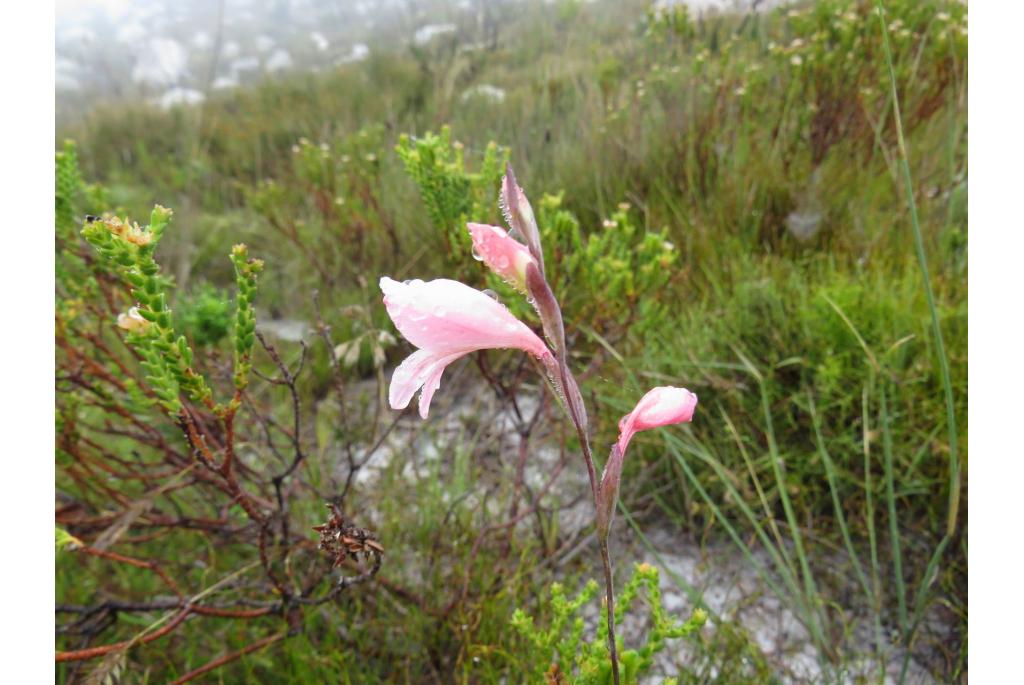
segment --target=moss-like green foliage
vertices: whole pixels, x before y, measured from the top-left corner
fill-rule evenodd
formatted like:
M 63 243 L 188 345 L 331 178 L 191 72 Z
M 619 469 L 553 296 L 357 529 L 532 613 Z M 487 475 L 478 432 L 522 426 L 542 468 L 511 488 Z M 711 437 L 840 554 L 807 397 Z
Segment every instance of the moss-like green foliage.
M 569 599 L 562 584 L 554 583 L 550 589 L 550 598 L 543 609 L 550 617 L 545 628 L 536 624 L 533 618 L 521 609 L 515 611 L 511 624 L 524 641 L 523 667 L 530 676 L 527 682 L 549 682 L 579 685 L 604 685 L 613 682 L 607 643 L 607 607 L 602 603 L 600 620 L 593 640 L 584 640 L 585 622 L 580 610 L 598 595 L 598 584 L 591 580 L 576 597 Z M 654 656 L 665 648 L 666 640 L 687 637 L 699 630 L 707 620 L 707 613 L 697 608 L 686 622 L 680 623 L 666 613 L 662 605 L 658 582 L 659 574 L 655 567 L 642 563 L 635 566 L 633 574 L 616 599 L 615 620 L 619 625 L 641 596 L 650 611 L 649 626 L 641 646 L 627 649 L 619 637 L 620 683 L 633 685 L 654 666 Z
M 544 195 L 540 200 L 538 214 L 544 242 L 558 268 L 551 271 L 555 290 L 564 301 L 572 319 L 585 322 L 602 332 L 614 326 L 630 326 L 638 336 L 663 323 L 667 304 L 658 294 L 676 275 L 675 265 L 680 252 L 668 239 L 666 231 L 645 230 L 638 222 L 638 215 L 627 202 L 620 203 L 613 214 L 602 221 L 601 226 L 585 230 L 574 216 L 562 207 L 562 195 Z
M 472 173 L 466 168 L 464 145 L 451 141 L 451 128 L 445 125 L 438 136 L 429 132 L 421 137 L 401 136 L 396 149 L 408 173 L 419 189 L 424 206 L 435 229 L 444 235 L 448 248 L 448 259 L 458 268 L 465 270 L 466 258 L 471 254 L 471 243 L 466 235 L 466 221 L 493 221 L 500 182 L 509 154 L 509 150 L 491 142 L 486 147 L 478 171 Z
M 237 392 L 242 392 L 248 383 L 251 367 L 251 354 L 255 339 L 255 318 L 254 301 L 256 294 L 258 277 L 264 266 L 262 260 L 248 257 L 248 248 L 243 244 L 237 244 L 232 250 L 231 259 L 235 267 L 238 292 L 236 300 L 234 339 L 234 382 Z
M 55 219 L 57 236 L 66 238 L 77 222 L 74 216 L 76 206 L 79 201 L 83 184 L 78 166 L 77 149 L 71 141 L 66 141 L 62 150 L 56 154 L 55 205 L 56 215 Z
M 172 211 L 157 204 L 152 211 L 149 225 L 143 227 L 127 219 L 90 217 L 85 220 L 81 233 L 101 257 L 102 267 L 128 284 L 135 306 L 118 316 L 117 325 L 127 332 L 126 339 L 138 352 L 150 386 L 158 401 L 169 412 L 175 414 L 181 411 L 180 395 L 184 394 L 192 401 L 220 413 L 225 411 L 225 406 L 216 404 L 209 383 L 193 364 L 194 351 L 187 338 L 177 329 L 171 308 L 167 305 L 169 282 L 162 274 L 153 255 L 171 221 Z M 255 339 L 255 314 L 253 306 L 257 285 L 257 278 L 263 267 L 262 261 L 248 258 L 247 246 L 239 244 L 232 249 L 231 259 L 235 267 L 237 288 L 234 337 L 235 343 L 234 383 L 237 392 L 244 390 L 251 368 L 251 352 Z M 64 164 L 65 198 L 71 197 L 75 176 L 70 170 L 73 163 L 66 154 L 63 161 L 58 157 L 58 177 Z M 212 334 L 216 334 L 223 322 L 215 319 Z M 60 186 L 58 182 L 58 208 L 61 204 Z M 237 405 L 237 395 L 232 404 Z
M 148 373 L 147 378 L 162 405 L 173 414 L 181 410 L 179 393 L 183 392 L 194 402 L 212 405 L 212 393 L 205 379 L 192 368 L 193 351 L 184 336 L 176 334 L 172 322 L 171 309 L 167 306 L 166 283 L 160 276 L 160 269 L 153 254 L 171 220 L 172 211 L 158 205 L 153 209 L 148 227 L 114 217 L 100 220 L 86 220 L 81 234 L 96 250 L 107 266 L 129 284 L 137 305 L 117 323 L 128 331 L 128 338 L 143 357 L 142 365 Z
M 198 347 L 213 347 L 228 335 L 231 330 L 234 312 L 229 298 L 226 293 L 208 284 L 204 284 L 191 295 L 178 300 L 175 317 L 185 335 Z

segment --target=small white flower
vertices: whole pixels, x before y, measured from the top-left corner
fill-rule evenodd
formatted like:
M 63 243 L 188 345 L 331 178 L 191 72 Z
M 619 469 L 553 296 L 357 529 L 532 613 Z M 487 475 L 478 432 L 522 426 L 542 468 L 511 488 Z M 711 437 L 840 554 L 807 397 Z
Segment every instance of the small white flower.
M 127 221 L 123 221 L 115 216 L 105 221 L 107 228 L 114 234 L 126 241 L 140 247 L 150 244 L 155 236 L 150 231 L 140 228 L 138 224 Z
M 149 329 L 152 323 L 140 315 L 137 307 L 131 307 L 128 312 L 119 314 L 117 320 L 117 326 L 131 333 L 143 333 Z

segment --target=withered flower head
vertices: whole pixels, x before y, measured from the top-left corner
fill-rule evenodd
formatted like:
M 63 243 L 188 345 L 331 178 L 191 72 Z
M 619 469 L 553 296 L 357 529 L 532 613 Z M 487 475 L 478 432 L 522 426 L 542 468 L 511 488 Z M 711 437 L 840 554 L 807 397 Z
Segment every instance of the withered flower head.
M 339 566 L 350 556 L 356 561 L 361 553 L 366 561 L 373 557 L 376 563 L 382 557 L 384 550 L 376 535 L 371 531 L 351 525 L 340 512 L 334 504 L 326 503 L 332 514 L 326 523 L 312 528 L 320 534 L 319 548 L 335 558 L 331 568 Z

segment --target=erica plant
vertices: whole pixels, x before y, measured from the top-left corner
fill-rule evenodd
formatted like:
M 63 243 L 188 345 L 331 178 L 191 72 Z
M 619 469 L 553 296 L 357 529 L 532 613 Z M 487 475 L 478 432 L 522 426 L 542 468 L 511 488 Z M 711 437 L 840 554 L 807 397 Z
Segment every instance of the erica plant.
M 529 201 L 509 166 L 501 184 L 500 207 L 511 230 L 473 222 L 467 225 L 475 256 L 527 298 L 538 314 L 546 342 L 487 293 L 450 279 L 414 280 L 401 283 L 384 276 L 380 281 L 388 314 L 402 335 L 417 348 L 394 372 L 388 393 L 392 409 L 406 409 L 416 391 L 421 390 L 418 413 L 426 420 L 431 400 L 446 366 L 476 350 L 507 348 L 523 349 L 538 360 L 577 433 L 592 492 L 605 584 L 609 652 L 613 682 L 619 683 L 620 675 L 615 634 L 614 588 L 608 541 L 610 526 L 616 504 L 624 459 L 629 441 L 637 431 L 691 421 L 698 397 L 684 388 L 658 387 L 649 391 L 619 424 L 620 436 L 609 455 L 602 476 L 598 479 L 589 439 L 588 416 L 584 402 L 571 369 L 561 309 L 547 277 L 539 228 Z

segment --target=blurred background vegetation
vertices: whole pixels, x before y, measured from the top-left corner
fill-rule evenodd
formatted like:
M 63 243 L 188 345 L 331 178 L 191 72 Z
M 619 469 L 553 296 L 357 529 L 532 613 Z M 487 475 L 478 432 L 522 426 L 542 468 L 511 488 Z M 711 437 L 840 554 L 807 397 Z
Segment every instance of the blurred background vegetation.
M 332 415 L 373 416 L 381 381 L 408 351 L 383 313 L 377 278 L 450 277 L 493 289 L 533 325 L 529 308 L 470 260 L 464 221 L 502 222 L 495 198 L 505 160 L 509 160 L 534 205 L 592 417 L 595 446 L 614 442 L 617 420 L 653 384 L 685 385 L 701 397 L 697 415 L 688 430 L 638 437 L 623 478 L 622 573 L 630 567 L 629 550 L 656 550 L 650 531 L 671 531 L 674 546 L 708 550 L 707 563 L 727 544 L 796 613 L 813 647 L 816 675 L 803 677 L 724 612 L 687 647 L 681 682 L 881 682 L 881 671 L 859 670 L 862 658 L 889 665 L 892 682 L 966 682 L 967 7 L 959 2 L 889 0 L 885 16 L 919 222 L 951 376 L 959 453 L 951 452 L 942 377 L 902 173 L 880 22 L 871 1 L 824 0 L 756 11 L 687 11 L 684 5 L 560 0 L 548 3 L 417 4 L 415 13 L 369 34 L 366 58 L 319 70 L 293 68 L 243 87 L 209 90 L 200 104 L 162 107 L 141 98 L 109 98 L 59 118 L 57 140 L 75 139 L 83 177 L 102 186 L 86 211 L 146 216 L 156 202 L 176 211 L 157 257 L 172 281 L 174 317 L 193 345 L 216 357 L 230 354 L 231 245 L 243 241 L 265 264 L 256 320 L 293 357 L 297 338 L 313 339 L 319 315 L 328 320 L 350 384 L 351 406 L 324 408 L 311 429 L 354 443 L 368 440 L 369 417 L 332 427 Z M 350 500 L 370 517 L 389 550 L 381 574 L 397 573 L 424 598 L 423 604 L 355 596 L 310 615 L 304 634 L 222 669 L 220 682 L 516 682 L 530 660 L 529 644 L 506 628 L 515 607 L 543 615 L 547 584 L 597 576 L 588 551 L 564 563 L 557 511 L 502 549 L 468 561 L 468 547 L 487 523 L 486 506 L 466 493 L 503 456 L 469 423 L 421 479 L 408 480 L 397 457 Z M 172 637 L 173 648 L 139 647 L 132 682 L 163 682 L 250 638 L 208 623 Z M 82 602 L 103 592 L 104 579 L 83 563 L 57 558 L 58 598 Z M 312 349 L 302 397 L 323 404 L 333 382 L 327 347 Z M 432 593 L 473 571 L 472 589 L 455 611 L 435 612 Z M 396 38 L 417 19 L 450 26 L 423 41 Z M 402 556 L 424 557 L 414 578 L 400 570 Z M 676 577 L 694 607 L 702 604 L 699 589 Z M 121 580 L 144 595 L 149 581 L 141 575 Z M 322 501 L 313 500 L 308 519 L 321 522 Z M 866 615 L 870 638 L 860 636 L 857 620 Z M 215 563 L 231 570 L 230 548 Z M 332 455 L 324 451 L 317 462 L 330 471 Z M 78 487 L 58 477 L 58 490 Z

